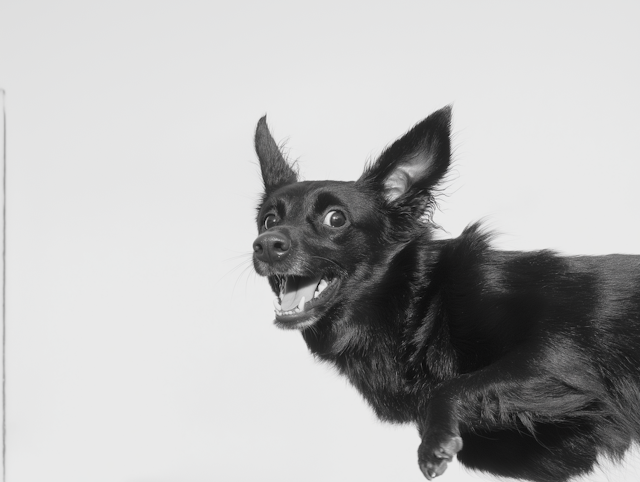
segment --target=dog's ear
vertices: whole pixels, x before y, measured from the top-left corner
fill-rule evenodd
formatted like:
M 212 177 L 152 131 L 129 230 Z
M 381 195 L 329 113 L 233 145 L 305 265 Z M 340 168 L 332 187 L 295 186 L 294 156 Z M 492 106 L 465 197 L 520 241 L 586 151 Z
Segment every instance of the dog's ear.
M 432 190 L 444 176 L 450 164 L 450 137 L 451 107 L 447 106 L 435 112 L 418 124 L 384 151 L 376 161 L 365 170 L 358 183 L 372 184 L 375 189 L 383 191 L 387 202 L 414 208 L 418 211 L 432 202 Z
M 295 182 L 297 181 L 297 174 L 287 162 L 278 146 L 271 135 L 266 122 L 266 115 L 259 120 L 256 130 L 255 137 L 255 148 L 260 164 L 266 194 L 270 193 L 274 190 L 283 185 Z

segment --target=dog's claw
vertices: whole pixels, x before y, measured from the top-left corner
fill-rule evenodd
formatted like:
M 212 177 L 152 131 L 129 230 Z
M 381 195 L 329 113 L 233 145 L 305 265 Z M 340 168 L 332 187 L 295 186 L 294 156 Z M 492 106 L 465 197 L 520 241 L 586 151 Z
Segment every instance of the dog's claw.
M 428 442 L 423 441 L 419 449 L 419 465 L 422 472 L 427 479 L 431 480 L 438 476 L 442 475 L 446 470 L 448 463 L 452 461 L 454 456 L 461 450 L 463 445 L 461 437 L 457 436 L 453 436 L 433 447 L 433 445 Z

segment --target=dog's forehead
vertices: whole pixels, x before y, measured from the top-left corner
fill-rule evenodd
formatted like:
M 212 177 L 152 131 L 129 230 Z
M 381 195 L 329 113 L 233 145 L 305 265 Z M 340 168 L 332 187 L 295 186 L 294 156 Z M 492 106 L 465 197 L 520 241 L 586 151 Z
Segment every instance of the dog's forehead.
M 354 181 L 302 181 L 284 186 L 273 193 L 268 199 L 266 204 L 275 204 L 279 202 L 283 202 L 292 208 L 300 208 L 306 211 L 315 208 L 322 208 L 331 205 L 343 205 L 345 206 L 356 205 L 366 202 L 367 195 L 360 189 L 356 188 Z

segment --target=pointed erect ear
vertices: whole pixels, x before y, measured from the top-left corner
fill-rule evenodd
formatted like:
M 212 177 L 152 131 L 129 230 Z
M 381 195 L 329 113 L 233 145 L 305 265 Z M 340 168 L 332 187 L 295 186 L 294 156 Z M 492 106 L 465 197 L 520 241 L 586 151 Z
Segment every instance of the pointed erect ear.
M 255 139 L 255 149 L 260 162 L 261 170 L 266 194 L 268 194 L 280 186 L 298 181 L 297 180 L 297 174 L 286 161 L 284 157 L 269 131 L 266 121 L 266 115 L 259 120 L 256 130 Z
M 407 203 L 414 204 L 416 208 L 420 208 L 420 204 L 429 204 L 432 200 L 431 191 L 443 177 L 450 165 L 450 133 L 451 107 L 447 106 L 435 112 L 415 126 L 411 130 L 385 150 L 381 155 L 363 174 L 358 182 L 372 184 L 375 189 L 382 190 L 388 202 Z

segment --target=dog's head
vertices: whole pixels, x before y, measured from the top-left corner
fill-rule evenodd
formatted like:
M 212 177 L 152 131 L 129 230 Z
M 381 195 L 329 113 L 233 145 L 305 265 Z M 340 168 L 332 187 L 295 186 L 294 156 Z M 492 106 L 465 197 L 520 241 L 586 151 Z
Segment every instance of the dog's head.
M 369 302 L 377 291 L 376 281 L 386 276 L 386 268 L 398 250 L 417 237 L 429 237 L 428 217 L 434 205 L 434 189 L 446 172 L 450 162 L 450 107 L 445 107 L 426 118 L 384 151 L 376 161 L 366 168 L 359 180 L 352 182 L 324 181 L 298 181 L 297 173 L 286 160 L 270 133 L 264 117 L 258 122 L 255 144 L 264 183 L 264 196 L 258 210 L 257 220 L 259 235 L 254 242 L 253 263 L 258 274 L 266 276 L 277 297 L 274 301 L 277 324 L 282 327 L 303 329 L 313 325 L 323 318 L 335 321 L 342 319 L 346 311 L 357 310 L 358 306 Z

